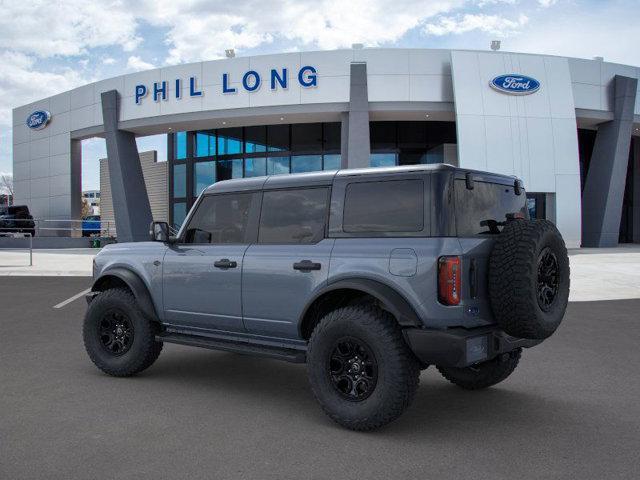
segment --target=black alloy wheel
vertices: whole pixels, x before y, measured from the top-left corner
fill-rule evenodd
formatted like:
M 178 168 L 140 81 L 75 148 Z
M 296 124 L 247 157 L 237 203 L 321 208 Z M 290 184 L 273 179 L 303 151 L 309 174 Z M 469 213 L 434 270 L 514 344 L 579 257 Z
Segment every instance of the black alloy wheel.
M 133 324 L 127 315 L 121 312 L 114 310 L 106 312 L 101 319 L 98 331 L 99 338 L 101 346 L 110 354 L 114 356 L 119 356 L 123 355 L 130 349 L 133 342 L 134 332 Z
M 375 389 L 378 377 L 378 367 L 375 357 L 369 347 L 361 340 L 351 337 L 343 337 L 336 341 L 330 357 L 328 370 L 331 382 L 336 391 L 344 398 L 350 401 L 358 402 L 368 398 Z
M 557 297 L 559 286 L 559 269 L 558 260 L 556 256 L 550 248 L 546 247 L 540 253 L 538 261 L 537 286 L 537 298 L 539 307 L 544 311 L 549 311 L 554 302 Z

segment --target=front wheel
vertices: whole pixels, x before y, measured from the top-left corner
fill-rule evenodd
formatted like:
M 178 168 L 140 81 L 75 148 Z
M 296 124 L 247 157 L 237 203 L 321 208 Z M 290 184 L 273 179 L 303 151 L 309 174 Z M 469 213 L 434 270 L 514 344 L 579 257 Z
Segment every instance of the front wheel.
M 411 402 L 417 389 L 419 381 L 420 365 L 405 343 L 400 329 L 390 314 L 370 305 L 354 305 L 335 310 L 326 315 L 314 330 L 310 340 L 307 356 L 309 380 L 315 397 L 327 415 L 341 425 L 352 430 L 365 431 L 376 429 L 392 421 L 401 415 Z
M 163 343 L 156 341 L 157 325 L 146 317 L 139 308 L 133 295 L 130 291 L 120 288 L 114 288 L 102 292 L 95 297 L 90 304 L 84 319 L 83 334 L 85 348 L 92 362 L 102 371 L 113 376 L 129 376 L 141 372 L 153 364 L 158 357 L 162 349 Z
M 475 390 L 487 388 L 503 381 L 514 371 L 518 364 L 521 356 L 521 349 L 517 349 L 511 352 L 503 354 L 489 361 L 463 368 L 445 367 L 438 366 L 437 368 L 444 378 L 456 385 L 467 390 Z

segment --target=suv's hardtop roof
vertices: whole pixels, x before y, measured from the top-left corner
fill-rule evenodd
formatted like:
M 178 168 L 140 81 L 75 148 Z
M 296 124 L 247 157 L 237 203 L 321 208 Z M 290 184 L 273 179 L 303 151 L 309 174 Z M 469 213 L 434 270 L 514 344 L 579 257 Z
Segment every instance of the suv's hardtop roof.
M 456 174 L 456 178 L 464 178 L 467 173 L 472 173 L 474 180 L 494 182 L 512 186 L 517 177 L 457 167 L 442 163 L 440 164 L 422 164 L 388 167 L 375 167 L 312 172 L 235 179 L 220 181 L 206 188 L 204 194 L 210 194 L 241 191 L 251 191 L 265 189 L 317 186 L 326 186 L 331 185 L 335 177 L 376 176 L 400 173 L 448 171 Z

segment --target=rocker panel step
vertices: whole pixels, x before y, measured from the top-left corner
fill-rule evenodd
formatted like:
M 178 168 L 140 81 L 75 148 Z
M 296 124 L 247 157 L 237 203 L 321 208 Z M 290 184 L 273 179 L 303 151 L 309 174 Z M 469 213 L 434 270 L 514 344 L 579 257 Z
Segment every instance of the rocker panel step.
M 307 354 L 303 351 L 291 349 L 260 345 L 245 342 L 229 341 L 209 338 L 207 337 L 188 335 L 175 333 L 166 333 L 156 336 L 156 340 L 165 342 L 231 352 L 243 354 L 267 357 L 286 361 L 294 363 L 305 363 Z

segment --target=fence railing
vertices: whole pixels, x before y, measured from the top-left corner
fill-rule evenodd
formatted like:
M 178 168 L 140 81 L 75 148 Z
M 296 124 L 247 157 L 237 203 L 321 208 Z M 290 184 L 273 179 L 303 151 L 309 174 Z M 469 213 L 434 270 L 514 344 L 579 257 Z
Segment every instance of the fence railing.
M 108 237 L 112 238 L 116 236 L 115 226 L 115 222 L 104 221 L 100 220 L 75 220 L 53 219 L 0 219 L 0 233 L 28 233 L 32 236 L 59 236 L 80 237 L 85 236 Z

